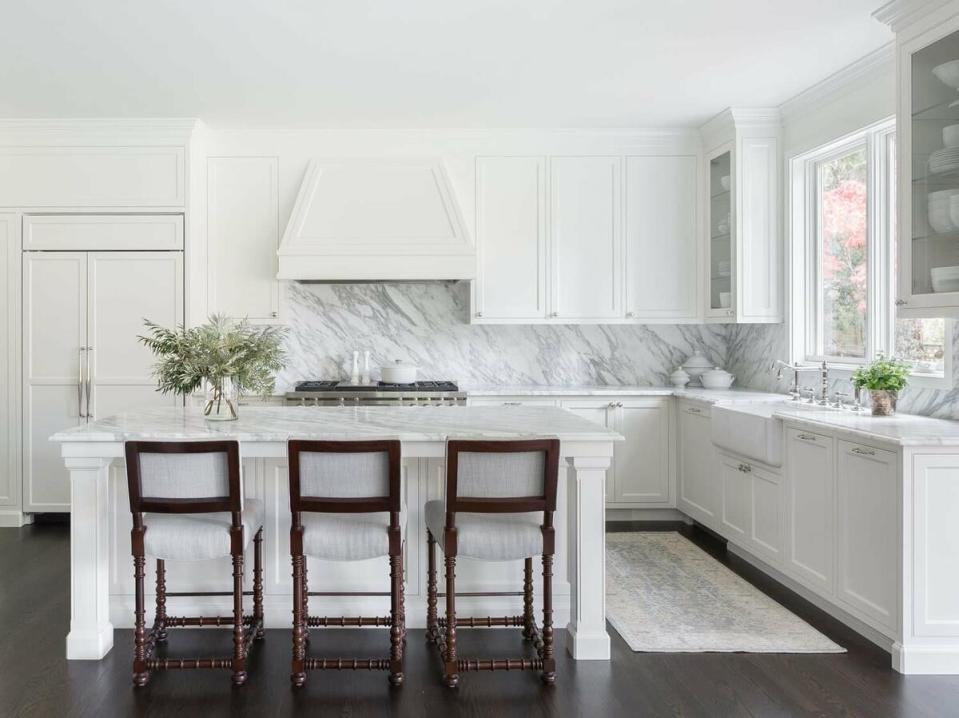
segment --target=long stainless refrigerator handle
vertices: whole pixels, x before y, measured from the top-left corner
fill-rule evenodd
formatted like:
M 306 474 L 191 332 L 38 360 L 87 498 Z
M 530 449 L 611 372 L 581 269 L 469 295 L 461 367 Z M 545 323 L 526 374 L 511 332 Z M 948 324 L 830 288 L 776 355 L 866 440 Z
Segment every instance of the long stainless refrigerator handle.
M 94 347 L 90 346 L 87 346 L 86 363 L 87 370 L 86 383 L 86 417 L 91 420 L 94 418 L 91 412 L 91 406 L 90 406 L 92 390 L 92 379 L 91 356 Z
M 80 346 L 79 350 L 78 373 L 79 377 L 77 386 L 78 398 L 78 414 L 79 418 L 87 418 L 83 411 L 84 377 L 84 353 L 86 350 L 86 346 Z

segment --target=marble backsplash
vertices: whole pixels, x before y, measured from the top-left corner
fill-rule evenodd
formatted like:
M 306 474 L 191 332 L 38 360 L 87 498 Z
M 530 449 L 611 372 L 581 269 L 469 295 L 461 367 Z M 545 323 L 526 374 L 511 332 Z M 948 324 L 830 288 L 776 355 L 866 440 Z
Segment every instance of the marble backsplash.
M 777 381 L 776 374 L 770 367 L 776 359 L 788 357 L 785 326 L 781 325 L 730 325 L 727 334 L 727 369 L 736 375 L 738 385 L 766 391 L 787 391 L 792 381 L 791 372 L 785 372 L 782 380 Z M 900 396 L 898 410 L 905 413 L 925 415 L 949 419 L 959 419 L 959 384 L 955 384 L 959 372 L 954 372 L 954 386 L 949 390 L 914 387 L 907 387 Z M 852 393 L 852 386 L 847 373 L 844 377 L 832 379 L 829 391 Z M 952 343 L 953 366 L 959 366 L 959 321 L 954 328 Z M 801 386 L 818 386 L 818 376 L 806 375 L 800 382 Z
M 461 384 L 608 385 L 665 385 L 671 371 L 697 349 L 718 365 L 724 364 L 727 356 L 727 329 L 719 325 L 469 325 L 469 284 L 425 283 L 317 284 L 287 283 L 286 314 L 288 318 L 287 367 L 278 377 L 277 392 L 286 392 L 299 380 L 310 378 L 349 378 L 352 350 L 371 350 L 373 368 L 399 358 L 419 366 L 423 378 L 458 380 Z

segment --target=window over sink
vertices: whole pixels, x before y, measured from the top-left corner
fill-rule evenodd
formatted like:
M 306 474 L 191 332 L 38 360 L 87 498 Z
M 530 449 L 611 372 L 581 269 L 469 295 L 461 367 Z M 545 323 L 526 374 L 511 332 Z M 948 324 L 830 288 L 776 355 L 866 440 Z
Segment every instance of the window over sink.
M 790 220 L 792 240 L 792 339 L 794 359 L 809 361 L 825 361 L 851 369 L 880 355 L 896 356 L 913 363 L 916 383 L 930 385 L 950 385 L 952 321 L 943 318 L 897 319 L 895 308 L 896 239 L 895 190 L 895 123 L 891 119 L 873 125 L 790 159 L 791 184 Z

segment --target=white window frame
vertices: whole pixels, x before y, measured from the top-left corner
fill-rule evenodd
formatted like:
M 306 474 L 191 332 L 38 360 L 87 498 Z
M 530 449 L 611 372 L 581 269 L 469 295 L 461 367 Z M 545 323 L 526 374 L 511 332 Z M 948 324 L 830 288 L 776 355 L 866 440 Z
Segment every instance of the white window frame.
M 871 361 L 880 353 L 893 356 L 895 348 L 895 261 L 893 246 L 896 193 L 894 183 L 890 181 L 890 162 L 894 160 L 895 118 L 887 118 L 814 149 L 792 156 L 787 163 L 787 185 L 790 189 L 787 207 L 787 230 L 789 238 L 790 356 L 796 362 L 824 362 L 843 375 Z M 867 301 L 865 358 L 825 356 L 820 350 L 823 329 L 818 322 L 822 288 L 819 278 L 821 249 L 817 235 L 818 215 L 818 164 L 849 153 L 864 146 L 867 158 Z M 913 374 L 909 382 L 918 387 L 952 389 L 952 354 L 950 350 L 953 327 L 952 319 L 945 319 L 945 349 L 942 375 Z

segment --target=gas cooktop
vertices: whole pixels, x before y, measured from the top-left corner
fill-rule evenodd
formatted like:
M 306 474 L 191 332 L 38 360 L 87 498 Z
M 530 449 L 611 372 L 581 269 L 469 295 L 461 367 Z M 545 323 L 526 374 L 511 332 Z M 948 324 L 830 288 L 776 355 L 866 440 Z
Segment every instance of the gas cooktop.
M 460 391 L 456 383 L 451 381 L 422 381 L 406 384 L 380 382 L 373 384 L 352 384 L 347 381 L 319 380 L 300 381 L 286 396 L 287 403 L 318 406 L 401 405 L 449 406 L 466 405 L 467 394 Z
M 345 381 L 316 381 L 310 380 L 297 383 L 295 387 L 295 392 L 310 392 L 373 391 L 424 392 L 458 392 L 458 387 L 453 381 L 422 381 L 406 384 L 379 382 L 372 384 L 355 384 Z

